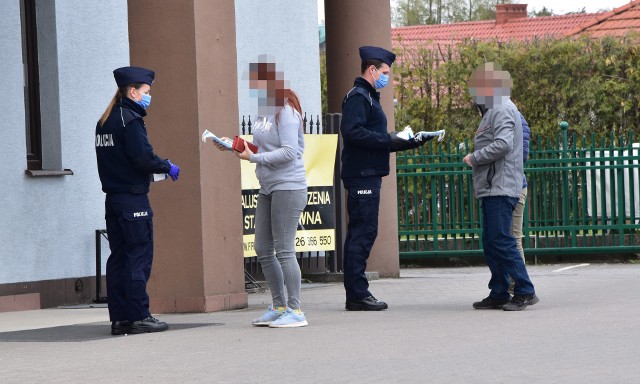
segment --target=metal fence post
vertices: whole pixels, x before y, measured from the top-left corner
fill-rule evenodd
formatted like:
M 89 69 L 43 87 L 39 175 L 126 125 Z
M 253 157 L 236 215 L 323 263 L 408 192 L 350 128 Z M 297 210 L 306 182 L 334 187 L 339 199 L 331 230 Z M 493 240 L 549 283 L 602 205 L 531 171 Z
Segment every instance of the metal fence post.
M 338 147 L 336 153 L 334 172 L 334 189 L 335 223 L 335 255 L 329 264 L 329 268 L 330 272 L 335 272 L 342 271 L 343 250 L 346 233 L 346 210 L 343 185 L 340 177 L 341 161 L 341 154 L 343 145 L 339 130 L 341 121 L 341 113 L 329 113 L 324 116 L 325 121 L 324 126 L 324 132 L 338 135 Z
M 95 232 L 96 270 L 96 276 L 95 280 L 96 286 L 96 299 L 92 302 L 97 303 L 107 303 L 107 297 L 103 297 L 101 294 L 101 277 L 102 279 L 101 266 L 102 262 L 101 261 L 101 237 L 103 236 L 107 239 L 107 234 L 106 230 L 97 229 Z
M 567 162 L 568 154 L 568 140 L 567 133 L 569 125 L 567 122 L 564 121 L 559 124 L 562 130 L 562 158 L 564 162 L 564 168 L 562 172 L 562 193 L 564 197 L 563 204 L 563 226 L 569 226 L 570 214 L 569 206 L 568 181 L 568 167 L 571 164 Z M 565 241 L 568 241 L 569 231 L 564 232 L 565 237 Z

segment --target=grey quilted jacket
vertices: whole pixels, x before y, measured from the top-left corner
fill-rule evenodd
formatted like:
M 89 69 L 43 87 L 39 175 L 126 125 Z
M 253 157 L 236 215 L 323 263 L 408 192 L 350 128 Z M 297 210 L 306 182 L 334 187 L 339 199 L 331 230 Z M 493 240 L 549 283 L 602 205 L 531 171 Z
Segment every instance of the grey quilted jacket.
M 522 124 L 517 107 L 511 100 L 506 100 L 503 104 L 488 110 L 483 117 L 475 136 L 474 143 L 474 151 L 470 159 L 473 166 L 474 194 L 476 198 L 495 196 L 506 196 L 518 198 L 522 189 L 524 177 L 523 170 L 523 131 Z

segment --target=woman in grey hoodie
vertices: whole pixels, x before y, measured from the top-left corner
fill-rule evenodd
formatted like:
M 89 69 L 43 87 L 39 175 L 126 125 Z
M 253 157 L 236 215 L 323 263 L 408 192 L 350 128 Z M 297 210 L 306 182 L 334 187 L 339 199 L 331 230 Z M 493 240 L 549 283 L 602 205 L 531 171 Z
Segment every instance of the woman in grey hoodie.
M 300 307 L 301 273 L 296 257 L 294 243 L 299 220 L 307 202 L 306 174 L 302 158 L 304 147 L 304 135 L 300 104 L 296 93 L 286 87 L 281 73 L 275 71 L 275 64 L 262 62 L 250 64 L 250 87 L 258 93 L 260 115 L 255 120 L 253 127 L 253 142 L 259 149 L 254 154 L 247 144 L 243 152 L 233 152 L 241 159 L 256 163 L 256 175 L 260 185 L 255 217 L 255 250 L 272 295 L 273 303 L 262 316 L 251 323 L 256 326 L 267 326 L 275 328 L 300 327 L 308 325 L 305 316 Z

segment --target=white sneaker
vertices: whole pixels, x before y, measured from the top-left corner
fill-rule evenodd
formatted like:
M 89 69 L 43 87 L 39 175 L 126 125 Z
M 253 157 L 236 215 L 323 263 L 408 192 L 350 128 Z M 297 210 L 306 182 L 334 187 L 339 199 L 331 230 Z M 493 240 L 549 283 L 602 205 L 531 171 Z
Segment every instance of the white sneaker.
M 303 327 L 308 325 L 304 313 L 295 311 L 288 308 L 278 319 L 270 323 L 268 327 L 277 328 Z
M 279 307 L 283 309 L 275 309 L 270 305 L 265 313 L 260 317 L 252 321 L 252 325 L 257 326 L 267 326 L 271 324 L 271 323 L 279 318 L 285 313 L 285 309 L 283 307 Z

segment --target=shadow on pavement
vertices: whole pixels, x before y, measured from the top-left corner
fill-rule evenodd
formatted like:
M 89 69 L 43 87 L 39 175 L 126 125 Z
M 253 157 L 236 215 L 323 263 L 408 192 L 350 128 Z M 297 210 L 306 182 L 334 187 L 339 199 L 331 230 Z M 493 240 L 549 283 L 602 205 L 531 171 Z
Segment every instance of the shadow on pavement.
M 0 333 L 0 342 L 80 342 L 97 340 L 114 338 L 123 336 L 114 336 L 110 334 L 110 322 L 100 322 L 96 323 L 61 326 L 40 329 L 26 330 L 7 332 Z M 217 326 L 224 325 L 224 323 L 170 323 L 168 332 L 177 331 L 193 328 L 209 326 Z M 131 337 L 136 335 L 127 335 Z

